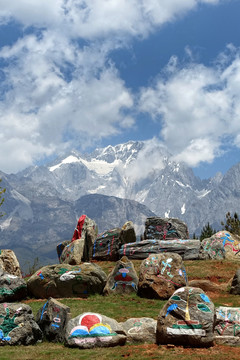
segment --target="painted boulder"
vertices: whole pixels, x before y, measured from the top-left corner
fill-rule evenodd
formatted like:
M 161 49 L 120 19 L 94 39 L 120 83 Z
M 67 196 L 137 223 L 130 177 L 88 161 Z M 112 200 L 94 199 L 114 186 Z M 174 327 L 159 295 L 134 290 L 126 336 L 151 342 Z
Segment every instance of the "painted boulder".
M 240 260 L 240 240 L 238 236 L 234 235 L 227 231 L 220 231 L 210 237 L 205 239 L 201 241 L 200 256 L 201 259 L 214 259 L 219 260 L 223 259 L 236 260 Z
M 156 335 L 158 344 L 171 344 L 196 347 L 208 347 L 213 345 L 214 333 L 215 308 L 213 303 L 205 293 L 200 288 L 184 287 L 175 291 L 175 292 L 160 311 L 157 322 L 157 331 Z
M 15 301 L 19 301 L 27 297 L 27 285 L 25 281 L 21 278 L 15 275 L 10 274 L 4 271 L 0 268 L 0 302 Z
M 127 335 L 127 342 L 130 343 L 134 342 L 151 343 L 156 343 L 156 336 L 157 320 L 155 320 L 151 318 L 141 317 L 143 318 L 131 318 L 120 324 L 123 328 Z
M 133 264 L 128 258 L 124 256 L 117 262 L 114 268 L 107 278 L 107 282 L 105 287 L 104 290 L 104 294 L 107 295 L 111 293 L 120 294 L 128 293 L 137 292 L 138 286 L 138 277 Z
M 142 263 L 140 267 L 138 290 L 138 295 L 142 297 L 152 298 L 167 299 L 173 294 L 175 290 L 182 287 L 187 285 L 187 278 L 185 268 L 181 256 L 177 254 L 171 253 L 163 253 L 161 254 L 152 254 L 146 259 Z
M 12 250 L 7 249 L 3 249 L 1 250 L 0 251 L 0 268 L 1 268 L 6 272 L 12 275 L 15 275 L 19 277 L 22 277 L 22 275 L 19 263 L 17 258 L 15 254 Z
M 70 309 L 69 307 L 50 297 L 47 301 L 38 312 L 36 317 L 36 321 L 41 329 L 45 338 L 49 341 L 54 342 L 64 342 L 65 334 L 65 329 L 67 322 L 71 319 Z
M 79 239 L 72 242 L 69 242 L 63 249 L 59 258 L 59 262 L 62 264 L 66 264 L 75 265 L 81 264 L 82 260 L 83 260 L 84 248 L 85 240 L 83 239 Z M 60 246 L 62 245 L 61 243 Z
M 182 221 L 176 218 L 166 218 L 154 217 L 150 217 L 146 219 L 145 226 L 144 238 L 147 239 L 157 239 L 162 240 L 175 239 L 179 238 L 180 239 L 188 239 L 189 237 L 188 229 L 186 224 Z
M 19 303 L 4 303 L 0 305 L 0 345 L 32 345 L 42 340 L 42 332 L 39 327 L 35 321 L 30 306 L 25 304 Z
M 98 265 L 91 263 L 82 263 L 84 264 L 74 266 L 67 264 L 62 264 L 46 266 L 42 268 L 32 275 L 27 284 L 28 286 L 28 290 L 35 298 L 47 298 L 51 297 L 55 298 L 64 297 L 87 297 L 88 295 L 97 293 L 101 294 L 106 283 L 107 277 L 105 273 Z
M 218 343 L 223 343 L 233 345 L 240 345 L 240 308 L 232 307 L 227 307 L 221 306 L 216 308 L 216 322 L 214 331 L 215 335 L 215 341 Z
M 110 318 L 100 314 L 96 313 L 83 313 L 69 321 L 66 328 L 65 339 L 65 345 L 72 347 L 77 347 L 85 349 L 87 348 L 102 347 L 109 347 L 113 346 L 124 345 L 126 341 L 126 335 L 121 326 L 116 320 Z
M 118 251 L 121 246 L 121 242 L 120 238 L 121 230 L 120 228 L 116 228 L 109 230 L 102 233 L 98 235 L 94 242 L 93 247 L 93 254 L 92 259 L 95 260 L 111 261 L 115 261 L 119 259 Z

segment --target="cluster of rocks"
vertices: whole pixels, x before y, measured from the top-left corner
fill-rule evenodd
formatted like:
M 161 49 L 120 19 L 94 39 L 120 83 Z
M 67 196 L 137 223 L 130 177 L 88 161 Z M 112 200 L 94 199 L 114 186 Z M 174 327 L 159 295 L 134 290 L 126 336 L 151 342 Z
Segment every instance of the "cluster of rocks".
M 212 346 L 214 341 L 221 343 L 240 344 L 240 308 L 223 307 L 215 308 L 213 303 L 204 291 L 204 287 L 189 284 L 183 262 L 185 258 L 217 259 L 221 258 L 239 259 L 239 240 L 227 232 L 220 232 L 200 244 L 199 240 L 181 239 L 187 236 L 187 228 L 182 222 L 171 219 L 148 218 L 146 222 L 145 239 L 137 243 L 132 222 L 126 223 L 122 229 L 113 229 L 97 236 L 96 223 L 84 216 L 74 232 L 74 240 L 60 244 L 57 248 L 60 264 L 42 267 L 31 276 L 27 283 L 22 278 L 19 265 L 14 253 L 10 250 L 1 250 L 0 258 L 0 345 L 29 345 L 41 341 L 45 338 L 49 341 L 61 342 L 70 347 L 88 348 L 123 345 L 127 342 L 143 341 L 160 344 L 171 344 L 193 346 Z M 157 320 L 145 317 L 129 319 L 122 323 L 98 313 L 83 313 L 72 319 L 69 308 L 55 299 L 65 297 L 87 297 L 92 294 L 127 294 L 134 292 L 141 297 L 168 300 L 160 312 Z M 36 298 L 48 299 L 38 313 L 35 320 L 29 306 L 18 302 L 30 295 Z M 90 260 L 115 260 L 116 264 L 108 277 L 100 266 Z M 240 268 L 233 278 L 230 293 L 240 295 Z M 137 253 L 142 260 L 138 277 L 130 257 L 136 258 Z

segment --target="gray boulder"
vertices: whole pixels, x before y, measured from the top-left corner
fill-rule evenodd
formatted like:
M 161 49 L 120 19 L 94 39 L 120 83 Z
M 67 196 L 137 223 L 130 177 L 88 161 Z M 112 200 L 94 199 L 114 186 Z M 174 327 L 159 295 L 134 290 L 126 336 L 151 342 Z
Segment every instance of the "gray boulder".
M 85 240 L 83 239 L 78 239 L 76 240 L 68 243 L 63 249 L 59 258 L 59 262 L 62 264 L 66 264 L 75 265 L 81 264 L 81 263 L 83 259 L 84 250 Z M 62 244 L 59 245 L 62 246 Z
M 119 324 L 123 327 L 123 328 L 127 335 L 127 342 L 129 343 L 136 342 L 147 343 L 151 343 L 155 344 L 156 342 L 156 336 L 157 320 L 155 320 L 151 318 L 141 317 L 143 318 L 131 318 Z
M 230 290 L 230 293 L 236 295 L 240 295 L 240 269 L 238 269 L 235 274 L 233 278 Z
M 140 267 L 138 290 L 138 295 L 142 297 L 151 298 L 168 299 L 174 292 L 177 289 L 187 285 L 187 278 L 185 269 L 180 255 L 172 253 L 163 253 L 161 254 L 152 254 L 146 259 L 142 263 Z
M 138 277 L 133 264 L 126 256 L 124 256 L 117 262 L 114 268 L 110 274 L 108 276 L 106 285 L 103 291 L 105 295 L 111 294 L 109 293 L 122 294 L 136 292 L 137 292 L 138 286 Z
M 133 222 L 131 221 L 127 221 L 123 226 L 121 230 L 120 237 L 122 245 L 123 244 L 129 243 L 133 243 L 136 242 L 136 235 Z
M 15 275 L 10 274 L 4 271 L 0 268 L 0 302 L 17 301 L 19 301 L 27 297 L 27 285 L 25 281 L 21 278 Z
M 0 305 L 0 345 L 32 345 L 42 340 L 42 332 L 37 324 L 34 319 L 30 306 L 25 304 L 19 303 L 5 303 Z
M 50 297 L 47 302 L 39 310 L 36 317 L 36 321 L 41 329 L 45 338 L 49 341 L 54 342 L 64 342 L 65 334 L 65 329 L 67 322 L 71 319 L 70 309 L 69 307 Z
M 129 243 L 122 245 L 119 251 L 119 255 L 121 256 L 125 255 L 131 259 L 145 259 L 151 254 L 155 253 L 170 252 L 179 254 L 185 260 L 193 260 L 199 258 L 200 242 L 201 241 L 193 239 L 189 239 L 161 240 L 152 239 L 150 240 L 145 240 L 138 242 L 133 243 Z
M 182 221 L 176 218 L 166 218 L 154 217 L 150 217 L 146 219 L 145 226 L 144 239 L 157 239 L 161 240 L 176 239 L 188 239 L 189 237 L 188 229 L 186 224 Z
M 216 308 L 216 322 L 214 330 L 216 343 L 226 344 L 231 345 L 240 345 L 240 308 L 232 307 L 227 307 L 221 306 Z
M 87 348 L 102 347 L 109 347 L 121 345 L 124 345 L 126 341 L 126 335 L 121 325 L 117 321 L 113 319 L 97 313 L 83 313 L 69 321 L 66 328 L 65 339 L 65 345 L 71 347 L 77 347 L 85 349 Z
M 175 292 L 160 311 L 157 322 L 157 331 L 156 335 L 158 344 L 171 344 L 195 347 L 208 347 L 213 345 L 214 337 L 214 332 L 215 309 L 214 305 L 207 295 L 203 291 L 202 289 L 189 287 L 184 287 L 175 291 Z
M 50 265 L 42 268 L 32 275 L 27 284 L 29 293 L 30 293 L 37 298 L 47 298 L 51 297 L 55 298 L 64 297 L 87 297 L 88 295 L 97 293 L 101 294 L 106 283 L 107 277 L 104 271 L 97 265 L 93 263 L 82 263 L 84 264 L 74 266 L 67 264 Z

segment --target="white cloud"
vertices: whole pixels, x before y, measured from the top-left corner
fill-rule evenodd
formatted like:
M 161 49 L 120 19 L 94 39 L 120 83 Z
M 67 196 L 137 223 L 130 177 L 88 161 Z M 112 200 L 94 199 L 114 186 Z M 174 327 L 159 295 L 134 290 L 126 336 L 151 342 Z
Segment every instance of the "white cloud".
M 240 129 L 240 50 L 232 47 L 231 51 L 224 54 L 225 61 L 216 63 L 215 67 L 207 67 L 201 64 L 192 63 L 181 67 L 177 62 L 175 58 L 170 60 L 170 66 L 168 66 L 165 73 L 158 78 L 153 86 L 142 89 L 139 104 L 141 111 L 149 113 L 155 120 L 162 123 L 161 136 L 165 144 L 178 160 L 183 160 L 191 166 L 196 166 L 202 161 L 211 162 L 219 153 L 224 140 L 226 136 L 230 137 L 237 145 Z
M 160 2 L 156 0 L 53 0 L 14 0 L 8 1 L 0 0 L 0 25 L 15 21 L 22 25 L 22 33 L 18 40 L 10 46 L 0 49 L 0 57 L 3 61 L 1 75 L 3 79 L 0 88 L 0 123 L 2 134 L 1 151 L 8 156 L 9 161 L 0 158 L 0 169 L 7 172 L 20 170 L 39 158 L 49 155 L 59 149 L 78 146 L 85 147 L 99 139 L 118 133 L 134 126 L 135 121 L 127 110 L 133 108 L 133 94 L 126 87 L 115 67 L 109 60 L 109 52 L 135 37 L 146 37 L 158 27 L 195 8 L 201 3 L 217 3 L 222 0 L 165 0 Z M 216 95 L 215 102 L 221 102 L 221 93 L 218 100 Z M 165 138 L 169 137 L 167 126 Z

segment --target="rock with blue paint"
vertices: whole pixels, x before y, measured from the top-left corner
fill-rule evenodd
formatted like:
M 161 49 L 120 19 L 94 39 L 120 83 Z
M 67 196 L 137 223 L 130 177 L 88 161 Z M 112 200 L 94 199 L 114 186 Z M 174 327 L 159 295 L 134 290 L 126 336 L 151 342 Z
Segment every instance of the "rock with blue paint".
M 109 230 L 102 233 L 98 235 L 94 242 L 93 247 L 93 252 L 92 259 L 94 260 L 111 261 L 115 261 L 119 259 L 119 256 L 118 251 L 122 245 L 121 242 L 120 236 L 121 232 L 121 228 L 115 228 L 110 230 Z
M 171 344 L 196 347 L 208 347 L 213 345 L 214 339 L 215 309 L 214 304 L 202 289 L 191 287 L 182 287 L 174 292 L 174 293 L 160 311 L 157 322 L 157 331 L 156 335 L 158 344 Z
M 186 272 L 181 256 L 177 254 L 171 253 L 163 253 L 159 254 L 150 254 L 148 258 L 142 261 L 139 274 L 138 295 L 142 297 L 150 298 L 167 299 L 173 294 L 175 290 L 182 287 L 187 285 L 187 277 Z
M 41 330 L 35 320 L 30 306 L 26 304 L 20 303 L 2 303 L 0 306 L 0 345 L 33 345 L 38 342 L 42 341 L 43 335 Z
M 183 239 L 188 239 L 189 237 L 188 228 L 186 224 L 184 222 L 177 218 L 169 218 L 153 217 L 149 217 L 146 219 L 145 226 L 144 239 L 156 239 L 160 240 Z
M 51 342 L 64 342 L 66 324 L 71 318 L 70 308 L 53 298 L 49 298 L 38 312 L 36 317 L 36 321 L 41 329 L 45 338 Z
M 240 345 L 240 307 L 231 307 L 221 306 L 216 308 L 216 321 L 214 330 L 216 343 L 226 344 L 231 345 Z
M 65 335 L 65 345 L 71 347 L 76 347 L 84 349 L 90 348 L 101 347 L 110 347 L 114 346 L 123 345 L 126 343 L 127 336 L 122 327 L 117 321 L 104 315 L 97 313 L 84 313 L 72 319 L 67 323 Z
M 200 250 L 200 259 L 211 259 L 220 260 L 224 259 L 233 260 L 240 260 L 240 237 L 227 231 L 222 230 L 218 232 L 210 237 L 202 240 Z
M 27 297 L 27 285 L 24 279 L 21 278 L 15 275 L 10 274 L 6 272 L 0 268 L 0 302 L 8 302 L 19 301 Z
M 62 264 L 66 264 L 75 265 L 81 264 L 83 260 L 84 248 L 85 243 L 85 239 L 78 239 L 65 245 L 63 249 L 59 258 L 59 262 Z M 61 246 L 61 245 L 62 244 L 58 245 Z
M 104 295 L 113 294 L 122 294 L 137 293 L 138 287 L 138 276 L 135 270 L 133 263 L 125 256 L 117 262 L 113 270 L 108 276 L 106 285 L 104 289 Z
M 76 265 L 62 264 L 46 266 L 40 269 L 31 276 L 27 284 L 29 293 L 38 298 L 47 298 L 51 297 L 55 298 L 66 297 L 87 297 L 91 294 L 102 294 L 107 278 L 107 276 L 100 266 L 93 263 L 83 263 L 80 265 Z
M 127 343 L 133 343 L 137 342 L 146 343 L 151 343 L 155 344 L 156 342 L 156 334 L 157 320 L 150 318 L 144 317 L 140 317 L 142 318 L 132 318 L 128 319 L 124 322 L 120 323 L 122 326 L 127 335 Z

